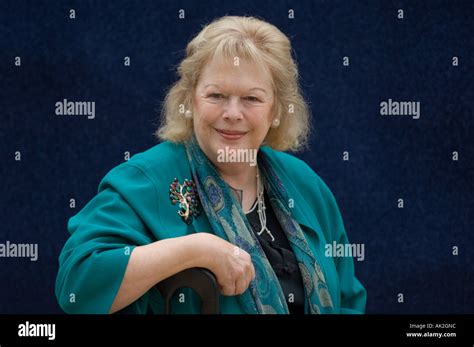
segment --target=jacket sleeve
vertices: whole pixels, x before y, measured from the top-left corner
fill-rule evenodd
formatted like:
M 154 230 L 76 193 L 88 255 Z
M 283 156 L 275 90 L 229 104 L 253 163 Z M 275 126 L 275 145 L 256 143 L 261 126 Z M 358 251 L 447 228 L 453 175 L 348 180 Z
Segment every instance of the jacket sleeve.
M 61 308 L 67 313 L 93 313 L 104 314 L 108 313 L 122 282 L 130 256 L 135 246 L 151 243 L 152 238 L 143 221 L 143 214 L 145 210 L 154 213 L 156 208 L 155 188 L 151 180 L 138 168 L 125 163 L 111 170 L 100 183 L 97 195 L 77 214 L 68 221 L 68 230 L 71 235 L 65 244 L 59 257 L 59 268 L 55 288 L 56 297 Z
M 354 263 L 353 257 L 337 257 L 334 259 L 339 278 L 341 293 L 341 314 L 363 314 L 365 310 L 367 295 L 366 290 L 360 282 L 355 276 Z M 331 241 L 335 241 L 339 244 L 345 245 L 349 243 L 347 235 L 345 230 L 343 220 L 338 205 L 334 196 L 328 187 L 318 176 L 320 183 L 321 191 L 326 211 L 328 230 L 332 230 Z

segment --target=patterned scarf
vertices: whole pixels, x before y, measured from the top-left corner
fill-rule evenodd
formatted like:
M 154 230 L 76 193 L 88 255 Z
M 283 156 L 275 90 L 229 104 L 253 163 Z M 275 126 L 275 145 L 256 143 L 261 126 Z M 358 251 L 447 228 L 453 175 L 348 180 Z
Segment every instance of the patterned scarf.
M 194 137 L 186 143 L 186 150 L 190 166 L 201 204 L 215 234 L 249 253 L 255 269 L 255 278 L 244 293 L 237 297 L 245 313 L 254 314 L 289 313 L 284 294 L 277 277 L 258 241 L 239 203 L 227 184 L 220 176 L 216 168 L 203 152 Z M 263 152 L 259 151 L 257 161 L 260 169 L 260 173 L 272 207 L 279 222 L 295 254 L 303 280 L 307 306 L 305 312 L 314 314 L 334 312 L 332 300 L 325 281 L 324 275 L 318 262 L 309 247 L 300 226 L 292 217 L 287 205 L 289 200 L 286 190 Z

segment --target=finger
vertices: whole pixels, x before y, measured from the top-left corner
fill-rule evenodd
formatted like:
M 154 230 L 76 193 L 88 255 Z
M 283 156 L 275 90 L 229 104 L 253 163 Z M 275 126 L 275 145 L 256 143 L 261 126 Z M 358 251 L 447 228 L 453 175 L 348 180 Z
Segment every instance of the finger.
M 246 276 L 246 285 L 248 288 L 248 286 L 253 279 L 253 264 L 251 262 L 247 265 Z
M 243 293 L 247 288 L 248 286 L 247 281 L 247 277 L 246 275 L 242 275 L 237 278 L 235 284 L 235 295 L 239 295 Z
M 233 283 L 229 285 L 222 286 L 222 290 L 221 293 L 225 296 L 234 296 L 235 294 L 235 283 Z

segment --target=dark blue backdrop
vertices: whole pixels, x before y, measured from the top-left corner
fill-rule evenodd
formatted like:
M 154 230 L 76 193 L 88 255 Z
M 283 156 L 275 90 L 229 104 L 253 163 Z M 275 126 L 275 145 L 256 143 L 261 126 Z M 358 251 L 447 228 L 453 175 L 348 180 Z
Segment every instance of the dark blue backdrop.
M 111 1 L 2 1 L 0 5 L 0 127 L 1 175 L 0 242 L 39 243 L 39 259 L 35 262 L 20 258 L 0 258 L 0 313 L 61 313 L 55 299 L 54 288 L 58 255 L 67 237 L 66 224 L 95 194 L 100 180 L 109 170 L 123 161 L 125 151 L 135 154 L 157 144 L 152 135 L 157 123 L 157 113 L 166 88 L 176 79 L 174 68 L 182 58 L 185 45 L 204 24 L 225 14 L 258 16 L 276 25 L 291 38 L 300 70 L 304 92 L 311 104 L 314 128 L 310 150 L 296 154 L 309 163 L 331 188 L 339 204 L 351 243 L 365 243 L 365 261 L 355 262 L 358 276 L 368 291 L 367 313 L 465 313 L 474 311 L 473 235 L 471 225 L 473 214 L 473 57 L 474 7 L 472 1 L 379 1 L 362 4 L 345 1 L 251 1 L 145 1 L 141 2 Z M 64 99 L 96 102 L 96 119 L 78 116 L 57 116 L 54 103 Z M 418 120 L 408 116 L 381 116 L 379 103 L 389 100 L 421 102 L 421 115 Z M 185 19 L 178 19 L 178 9 L 185 9 Z M 288 19 L 288 9 L 294 9 L 295 19 Z M 76 10 L 76 19 L 69 19 L 70 9 Z M 349 161 L 343 161 L 343 151 L 349 151 Z M 70 209 L 70 199 L 76 199 L 76 209 Z M 130 57 L 130 66 L 124 66 L 124 56 Z M 349 57 L 350 66 L 343 66 L 344 56 Z M 404 294 L 404 303 L 398 303 L 398 293 Z M 16 151 L 21 152 L 21 161 L 14 160 Z M 21 57 L 21 66 L 15 66 L 15 57 Z M 398 208 L 399 198 L 404 199 L 404 208 Z M 458 57 L 459 65 L 453 67 L 453 57 Z M 453 246 L 458 246 L 459 254 L 453 256 Z M 453 151 L 458 151 L 459 160 L 453 160 Z M 403 8 L 403 20 L 397 17 Z

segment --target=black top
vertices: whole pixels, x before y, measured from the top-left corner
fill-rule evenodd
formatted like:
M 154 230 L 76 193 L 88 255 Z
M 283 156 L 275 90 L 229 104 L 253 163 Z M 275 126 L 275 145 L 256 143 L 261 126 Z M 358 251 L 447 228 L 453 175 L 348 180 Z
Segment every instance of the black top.
M 258 213 L 258 206 L 251 212 L 246 215 L 249 222 L 263 250 L 278 278 L 287 302 L 290 314 L 304 314 L 304 303 L 305 297 L 302 278 L 296 259 L 288 240 L 279 222 L 278 222 L 265 190 L 264 195 L 267 227 L 271 232 L 275 239 L 273 242 L 270 235 L 265 231 L 260 235 L 256 234 L 261 230 L 261 226 Z

